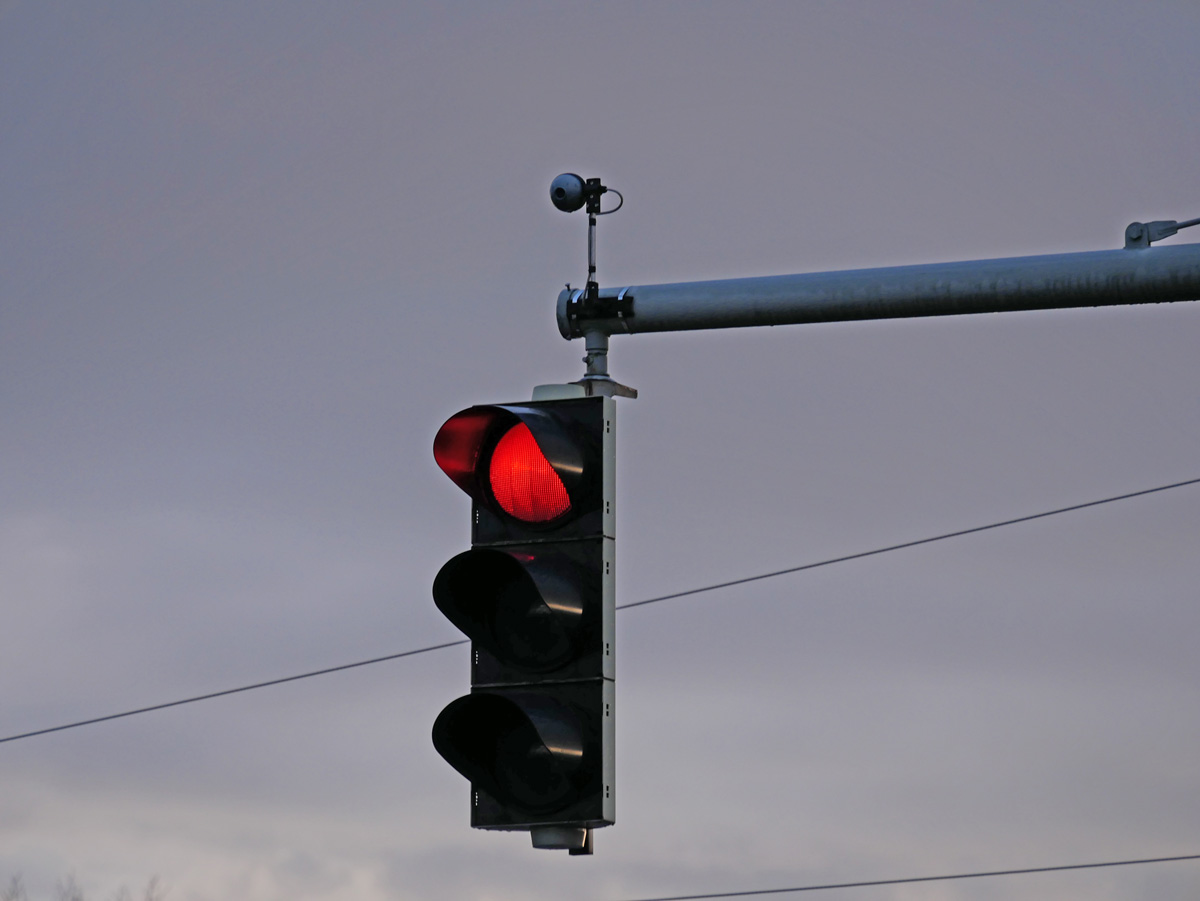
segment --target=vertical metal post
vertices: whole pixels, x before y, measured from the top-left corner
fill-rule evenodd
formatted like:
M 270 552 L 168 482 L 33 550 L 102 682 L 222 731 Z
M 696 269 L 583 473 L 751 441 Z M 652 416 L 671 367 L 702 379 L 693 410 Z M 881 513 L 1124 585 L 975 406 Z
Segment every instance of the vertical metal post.
M 566 173 L 556 178 L 551 186 L 551 198 L 556 207 L 569 213 L 585 205 L 588 216 L 588 271 L 586 285 L 582 291 L 566 289 L 576 307 L 572 317 L 603 318 L 600 309 L 600 292 L 597 280 L 596 246 L 597 216 L 617 211 L 623 203 L 623 197 L 616 209 L 605 211 L 601 210 L 601 196 L 610 190 L 602 184 L 600 178 L 590 178 L 585 181 L 575 174 Z M 609 329 L 596 325 L 579 332 L 585 337 L 585 374 L 579 382 L 573 383 L 583 387 L 587 396 L 612 396 L 637 397 L 636 390 L 612 381 L 608 369 Z M 622 296 L 614 308 L 619 316 L 624 307 Z
M 585 356 L 583 360 L 586 365 L 585 379 L 609 379 L 607 358 L 609 346 L 609 335 L 604 331 L 596 329 L 585 332 Z

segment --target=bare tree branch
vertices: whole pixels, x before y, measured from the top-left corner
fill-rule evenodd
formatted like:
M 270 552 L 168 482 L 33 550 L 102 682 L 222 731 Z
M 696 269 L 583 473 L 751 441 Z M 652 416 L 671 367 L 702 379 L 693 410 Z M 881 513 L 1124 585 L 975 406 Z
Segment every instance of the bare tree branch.
M 56 895 L 57 901 L 85 901 L 85 897 L 81 888 L 78 884 L 73 873 L 67 876 L 64 880 L 60 880 L 56 887 Z
M 147 884 L 144 892 L 143 901 L 165 901 L 168 891 L 157 875 L 151 877 Z
M 20 875 L 14 875 L 10 880 L 8 885 L 0 894 L 0 901 L 27 901 L 27 895 Z

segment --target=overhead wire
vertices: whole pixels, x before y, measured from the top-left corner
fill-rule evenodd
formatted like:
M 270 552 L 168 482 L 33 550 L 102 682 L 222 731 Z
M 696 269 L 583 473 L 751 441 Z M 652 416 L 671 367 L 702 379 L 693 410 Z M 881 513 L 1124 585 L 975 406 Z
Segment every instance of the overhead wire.
M 458 640 L 317 670 L 255 683 L 116 713 L 0 738 L 0 743 L 4 743 L 132 716 L 285 683 L 388 661 L 450 647 L 470 643 L 467 639 Z
M 1200 483 L 1198 478 L 1060 508 L 928 537 L 769 572 L 619 605 L 616 609 L 628 609 L 701 593 L 849 561 L 1012 525 L 1177 488 Z
M 620 605 L 616 609 L 620 610 L 638 607 L 840 563 L 1003 527 L 1183 487 L 1200 484 L 1200 477 L 978 526 L 769 572 L 717 583 Z M 469 639 L 461 639 L 259 682 L 54 726 L 1 737 L 0 744 L 100 723 L 230 695 L 417 655 L 469 643 Z
M 943 875 L 912 877 L 824 884 L 815 884 L 781 888 L 667 896 L 650 898 L 631 899 L 631 901 L 702 901 L 706 899 L 717 899 L 828 890 L 885 886 L 940 881 L 948 881 L 992 877 L 1070 871 L 1183 861 L 1200 860 L 1200 854 L 1051 866 L 973 872 Z

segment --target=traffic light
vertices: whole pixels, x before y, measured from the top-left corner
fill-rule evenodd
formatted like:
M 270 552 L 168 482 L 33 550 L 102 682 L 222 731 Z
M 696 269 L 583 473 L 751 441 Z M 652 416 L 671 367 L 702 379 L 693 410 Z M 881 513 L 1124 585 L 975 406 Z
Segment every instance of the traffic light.
M 435 720 L 432 740 L 437 751 L 472 784 L 471 825 L 479 829 L 530 830 L 534 846 L 590 853 L 591 829 L 612 824 L 615 818 L 614 745 L 614 551 L 615 405 L 611 397 L 587 396 L 576 386 L 539 387 L 532 402 L 470 407 L 449 418 L 434 438 L 436 464 L 472 499 L 472 548 L 448 560 L 433 581 L 435 605 L 471 640 L 471 693 L 450 703 Z

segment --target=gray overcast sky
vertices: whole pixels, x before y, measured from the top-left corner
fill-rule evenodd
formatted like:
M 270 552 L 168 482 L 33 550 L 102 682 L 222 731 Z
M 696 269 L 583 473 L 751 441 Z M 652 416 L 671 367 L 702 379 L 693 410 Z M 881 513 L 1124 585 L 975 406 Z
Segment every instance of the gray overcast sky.
M 0 15 L 0 735 L 454 639 L 428 594 L 436 569 L 469 543 L 467 500 L 433 465 L 430 442 L 444 419 L 465 405 L 527 399 L 532 385 L 578 378 L 582 348 L 559 338 L 552 309 L 561 284 L 584 280 L 586 219 L 553 210 L 546 189 L 559 171 L 598 175 L 625 193 L 626 208 L 600 224 L 601 283 L 646 283 L 1116 248 L 1130 220 L 1200 217 L 1200 8 L 1194 3 L 378 3 L 8 3 Z M 97 901 L 158 873 L 176 901 L 623 898 L 1200 852 L 1200 487 L 1187 489 L 622 613 L 619 617 L 618 825 L 598 833 L 592 859 L 532 851 L 527 835 L 471 831 L 465 782 L 434 753 L 428 733 L 436 713 L 469 685 L 464 648 L 0 746 L 0 880 L 19 872 L 37 899 L 70 871 Z M 1200 306 L 1187 304 L 614 338 L 612 372 L 642 395 L 619 406 L 619 603 L 1200 475 Z M 844 892 L 847 901 L 1196 898 L 1200 865 L 1167 866 Z

